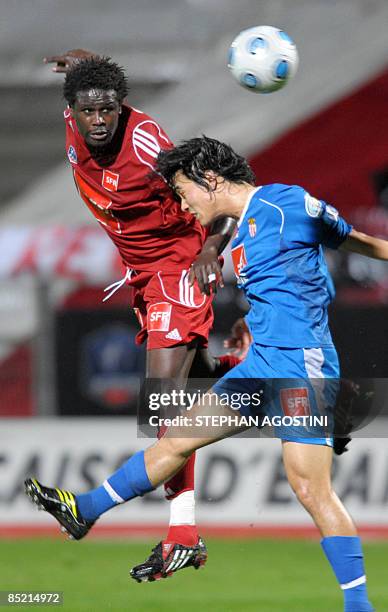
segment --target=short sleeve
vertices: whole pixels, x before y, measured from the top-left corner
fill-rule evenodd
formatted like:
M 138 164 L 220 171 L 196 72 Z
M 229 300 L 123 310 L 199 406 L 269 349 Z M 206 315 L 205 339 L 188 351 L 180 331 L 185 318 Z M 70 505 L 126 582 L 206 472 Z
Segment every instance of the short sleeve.
M 149 118 L 140 122 L 134 127 L 132 137 L 132 144 L 135 154 L 139 160 L 141 162 L 153 169 L 155 165 L 156 160 L 161 149 L 170 149 L 173 145 L 169 138 L 158 124 Z
M 318 232 L 318 240 L 322 245 L 336 250 L 345 240 L 353 227 L 344 219 L 340 216 L 338 210 L 332 206 L 321 200 L 316 199 L 306 192 L 305 195 L 305 208 L 307 215 L 316 220 Z

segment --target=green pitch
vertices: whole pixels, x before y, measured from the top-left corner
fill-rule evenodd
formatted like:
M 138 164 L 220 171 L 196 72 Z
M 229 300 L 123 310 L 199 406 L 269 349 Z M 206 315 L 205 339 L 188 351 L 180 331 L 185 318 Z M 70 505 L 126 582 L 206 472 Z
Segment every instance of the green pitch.
M 196 571 L 192 568 L 179 572 L 171 578 L 148 584 L 138 584 L 128 577 L 128 571 L 132 565 L 141 561 L 148 555 L 151 543 L 138 542 L 92 541 L 72 542 L 59 540 L 36 539 L 32 540 L 0 540 L 0 590 L 64 591 L 64 604 L 59 610 L 104 612 L 111 610 L 141 612 L 173 612 L 180 610 L 187 612 L 247 612 L 251 611 L 280 612 L 341 612 L 342 596 L 321 550 L 318 542 L 289 540 L 285 541 L 257 540 L 208 540 L 209 560 L 205 569 Z M 365 543 L 366 563 L 371 599 L 377 610 L 388 610 L 388 586 L 387 575 L 388 543 Z M 11 606 L 14 609 L 38 608 L 37 606 Z

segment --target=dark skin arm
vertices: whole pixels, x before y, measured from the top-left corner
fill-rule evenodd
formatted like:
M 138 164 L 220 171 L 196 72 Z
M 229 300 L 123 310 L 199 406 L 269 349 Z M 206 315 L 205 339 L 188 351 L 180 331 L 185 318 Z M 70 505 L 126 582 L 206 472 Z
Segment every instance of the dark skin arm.
M 93 57 L 98 57 L 98 54 L 87 50 L 81 49 L 72 49 L 74 50 L 69 50 L 60 55 L 45 57 L 43 61 L 48 64 L 50 63 L 57 64 L 52 67 L 52 71 L 56 73 L 61 73 L 66 74 L 69 68 L 77 61 Z
M 220 263 L 218 258 L 230 240 L 234 233 L 238 222 L 233 217 L 222 217 L 214 222 L 211 228 L 210 234 L 206 240 L 202 250 L 193 263 L 190 268 L 189 277 L 189 284 L 193 285 L 196 280 L 202 293 L 209 295 L 216 292 L 217 284 L 223 287 L 223 278 Z M 209 275 L 215 275 L 214 279 L 209 283 Z

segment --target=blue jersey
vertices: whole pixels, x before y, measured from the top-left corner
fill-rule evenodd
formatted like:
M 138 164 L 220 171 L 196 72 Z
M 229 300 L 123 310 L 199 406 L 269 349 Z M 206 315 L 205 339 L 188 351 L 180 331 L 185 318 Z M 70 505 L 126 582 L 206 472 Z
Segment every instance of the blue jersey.
M 333 287 L 322 250 L 322 245 L 332 248 L 338 248 L 353 228 L 340 217 L 336 209 L 322 201 L 314 198 L 301 187 L 277 184 L 259 187 L 251 194 L 238 224 L 238 232 L 232 244 L 232 255 L 239 286 L 243 289 L 250 307 L 246 320 L 255 342 L 263 345 L 290 348 L 311 348 L 332 346 L 332 340 L 328 324 L 327 308 L 333 296 Z

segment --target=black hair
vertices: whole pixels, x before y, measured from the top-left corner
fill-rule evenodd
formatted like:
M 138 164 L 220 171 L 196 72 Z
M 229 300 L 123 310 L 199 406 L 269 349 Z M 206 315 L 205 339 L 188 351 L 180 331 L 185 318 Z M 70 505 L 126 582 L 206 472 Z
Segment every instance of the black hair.
M 180 145 L 168 150 L 164 150 L 160 152 L 156 162 L 156 170 L 173 189 L 175 172 L 182 171 L 185 176 L 196 183 L 209 189 L 209 185 L 205 177 L 206 172 L 211 170 L 220 176 L 231 182 L 255 184 L 256 180 L 253 172 L 245 158 L 236 153 L 229 145 L 203 135 L 201 138 L 195 138 L 185 141 Z
M 66 74 L 63 90 L 64 97 L 70 106 L 74 106 L 76 98 L 78 92 L 93 89 L 99 89 L 104 91 L 111 90 L 116 91 L 119 103 L 127 96 L 129 89 L 128 79 L 123 68 L 113 61 L 108 57 L 93 56 L 82 60 L 73 64 Z

